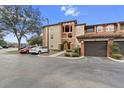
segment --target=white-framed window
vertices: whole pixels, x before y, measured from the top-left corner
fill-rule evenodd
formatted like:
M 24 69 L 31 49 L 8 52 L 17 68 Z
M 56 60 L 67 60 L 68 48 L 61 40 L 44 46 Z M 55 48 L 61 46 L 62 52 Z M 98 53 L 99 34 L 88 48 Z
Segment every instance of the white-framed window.
M 97 32 L 99 32 L 103 31 L 103 27 L 101 26 L 97 26 Z
M 121 23 L 120 25 L 120 29 L 123 30 L 124 30 L 124 23 Z
M 113 30 L 114 32 L 114 25 L 109 25 L 106 27 L 106 31 L 112 32 Z

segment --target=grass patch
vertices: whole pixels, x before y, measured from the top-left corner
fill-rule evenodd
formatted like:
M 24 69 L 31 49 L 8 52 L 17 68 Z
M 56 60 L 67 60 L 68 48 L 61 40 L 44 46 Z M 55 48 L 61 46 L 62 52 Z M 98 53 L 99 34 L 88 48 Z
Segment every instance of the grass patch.
M 121 60 L 123 56 L 120 54 L 112 54 L 112 58 L 116 59 Z
M 11 51 L 6 51 L 5 55 L 6 54 L 18 54 L 18 51 L 17 50 L 13 50 Z

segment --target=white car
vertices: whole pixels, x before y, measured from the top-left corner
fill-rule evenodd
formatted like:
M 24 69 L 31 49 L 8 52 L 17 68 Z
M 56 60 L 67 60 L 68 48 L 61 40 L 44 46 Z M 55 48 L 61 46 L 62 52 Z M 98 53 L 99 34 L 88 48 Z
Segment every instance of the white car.
M 1 49 L 4 47 L 0 46 L 0 50 Z
M 32 53 L 39 54 L 48 52 L 48 48 L 45 48 L 41 46 L 36 46 L 38 47 L 34 47 L 29 50 L 29 53 L 34 54 Z

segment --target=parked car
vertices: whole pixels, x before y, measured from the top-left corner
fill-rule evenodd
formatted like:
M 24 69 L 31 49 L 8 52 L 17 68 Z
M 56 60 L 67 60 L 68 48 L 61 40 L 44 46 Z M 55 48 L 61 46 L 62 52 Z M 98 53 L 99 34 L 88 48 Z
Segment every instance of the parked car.
M 26 46 L 25 46 L 21 47 L 19 48 L 22 49 L 26 48 Z
M 33 54 L 36 53 L 34 54 L 39 54 L 48 52 L 48 48 L 40 46 L 36 46 L 38 47 L 34 47 L 29 50 L 29 53 Z
M 8 48 L 8 46 L 4 45 L 6 46 L 1 46 L 4 48 Z
M 4 47 L 0 46 L 0 50 L 1 49 Z
M 29 51 L 32 47 L 33 46 L 28 46 L 30 47 L 27 47 L 20 49 L 19 53 L 24 54 L 30 53 L 29 52 Z

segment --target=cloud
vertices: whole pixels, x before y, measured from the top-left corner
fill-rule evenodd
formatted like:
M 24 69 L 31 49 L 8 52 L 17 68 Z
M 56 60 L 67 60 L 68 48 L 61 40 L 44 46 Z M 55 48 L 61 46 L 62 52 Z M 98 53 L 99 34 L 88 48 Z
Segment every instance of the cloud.
M 65 5 L 64 7 L 63 5 L 61 8 L 61 11 L 65 11 L 66 9 Z
M 74 16 L 78 16 L 80 13 L 81 12 L 77 9 L 78 8 L 71 5 L 69 6 L 63 6 L 61 7 L 61 11 L 63 11 L 65 16 L 69 16 L 67 15 Z

